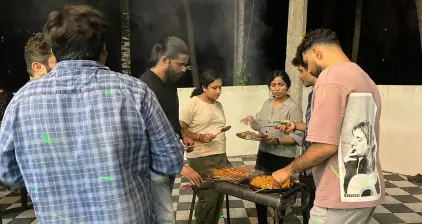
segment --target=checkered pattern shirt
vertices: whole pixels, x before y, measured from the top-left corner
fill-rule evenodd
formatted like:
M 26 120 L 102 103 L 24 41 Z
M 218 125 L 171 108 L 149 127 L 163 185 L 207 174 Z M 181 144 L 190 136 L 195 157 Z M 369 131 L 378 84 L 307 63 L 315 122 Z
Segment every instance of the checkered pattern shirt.
M 165 115 L 152 91 L 142 82 L 137 79 L 111 71 L 106 67 L 94 61 L 65 61 L 57 64 L 56 69 L 39 79 L 26 84 L 15 96 L 5 114 L 4 121 L 0 131 L 0 179 L 8 186 L 26 186 L 33 202 L 37 218 L 39 223 L 87 223 L 94 224 L 114 223 L 118 224 L 155 223 L 150 192 L 150 170 L 165 175 L 176 175 L 182 169 L 184 148 Z

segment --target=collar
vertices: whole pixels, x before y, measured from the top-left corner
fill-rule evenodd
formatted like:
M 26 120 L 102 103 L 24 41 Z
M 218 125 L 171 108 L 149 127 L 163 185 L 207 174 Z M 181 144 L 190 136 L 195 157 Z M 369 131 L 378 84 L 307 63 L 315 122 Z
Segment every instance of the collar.
M 102 64 L 96 61 L 88 60 L 64 60 L 66 61 L 61 61 L 56 65 L 55 70 L 68 69 L 89 68 L 100 68 L 109 70 L 109 68 Z
M 147 73 L 150 77 L 151 76 L 152 79 L 157 82 L 164 87 L 168 87 L 170 83 L 168 81 L 166 82 L 161 79 L 158 75 L 151 70 L 149 69 L 147 69 Z

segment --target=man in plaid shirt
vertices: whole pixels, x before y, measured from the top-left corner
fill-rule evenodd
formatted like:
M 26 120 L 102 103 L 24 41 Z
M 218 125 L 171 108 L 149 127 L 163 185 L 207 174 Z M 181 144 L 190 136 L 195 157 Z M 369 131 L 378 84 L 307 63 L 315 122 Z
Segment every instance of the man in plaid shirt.
M 155 223 L 150 194 L 150 170 L 165 175 L 177 175 L 183 166 L 183 146 L 166 117 L 155 96 L 144 83 L 135 78 L 111 71 L 103 65 L 107 54 L 104 42 L 107 24 L 102 13 L 88 6 L 66 6 L 49 14 L 48 20 L 44 27 L 45 39 L 50 43 L 58 64 L 50 73 L 29 83 L 19 90 L 6 111 L 0 134 L 0 180 L 7 185 L 18 187 L 25 186 L 31 196 L 39 223 L 136 223 Z

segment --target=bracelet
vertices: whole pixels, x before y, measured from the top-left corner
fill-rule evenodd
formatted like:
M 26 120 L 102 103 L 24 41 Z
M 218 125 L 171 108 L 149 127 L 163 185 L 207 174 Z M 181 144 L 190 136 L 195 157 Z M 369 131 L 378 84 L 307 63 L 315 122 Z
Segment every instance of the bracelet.
M 278 138 L 275 138 L 275 142 L 274 145 L 277 146 L 281 143 L 280 142 Z
M 296 129 L 296 122 L 293 121 L 294 128 L 293 131 L 297 130 Z
M 201 136 L 203 136 L 203 134 L 199 134 L 198 140 L 201 142 L 203 142 L 201 140 Z

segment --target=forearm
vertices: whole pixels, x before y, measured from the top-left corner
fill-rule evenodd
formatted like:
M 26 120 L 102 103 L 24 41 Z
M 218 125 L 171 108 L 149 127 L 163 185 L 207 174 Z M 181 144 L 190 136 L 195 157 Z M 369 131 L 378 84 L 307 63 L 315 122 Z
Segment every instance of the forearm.
M 253 120 L 250 126 L 253 130 L 260 132 L 261 131 L 261 127 L 260 123 L 255 120 Z
M 286 167 L 292 175 L 305 171 L 313 167 L 322 163 L 323 162 L 335 153 L 337 152 L 337 150 L 338 146 L 334 145 L 323 144 L 317 143 L 313 143 L 307 151 L 303 154 Z
M 184 135 L 184 136 L 196 141 L 200 141 L 199 138 L 200 134 L 198 134 L 191 132 L 187 129 L 182 129 L 182 135 Z
M 296 144 L 295 140 L 293 138 L 287 136 L 279 138 L 279 144 L 282 145 L 292 145 Z
M 300 122 L 295 122 L 295 130 L 301 131 L 304 132 L 306 128 L 306 123 Z

